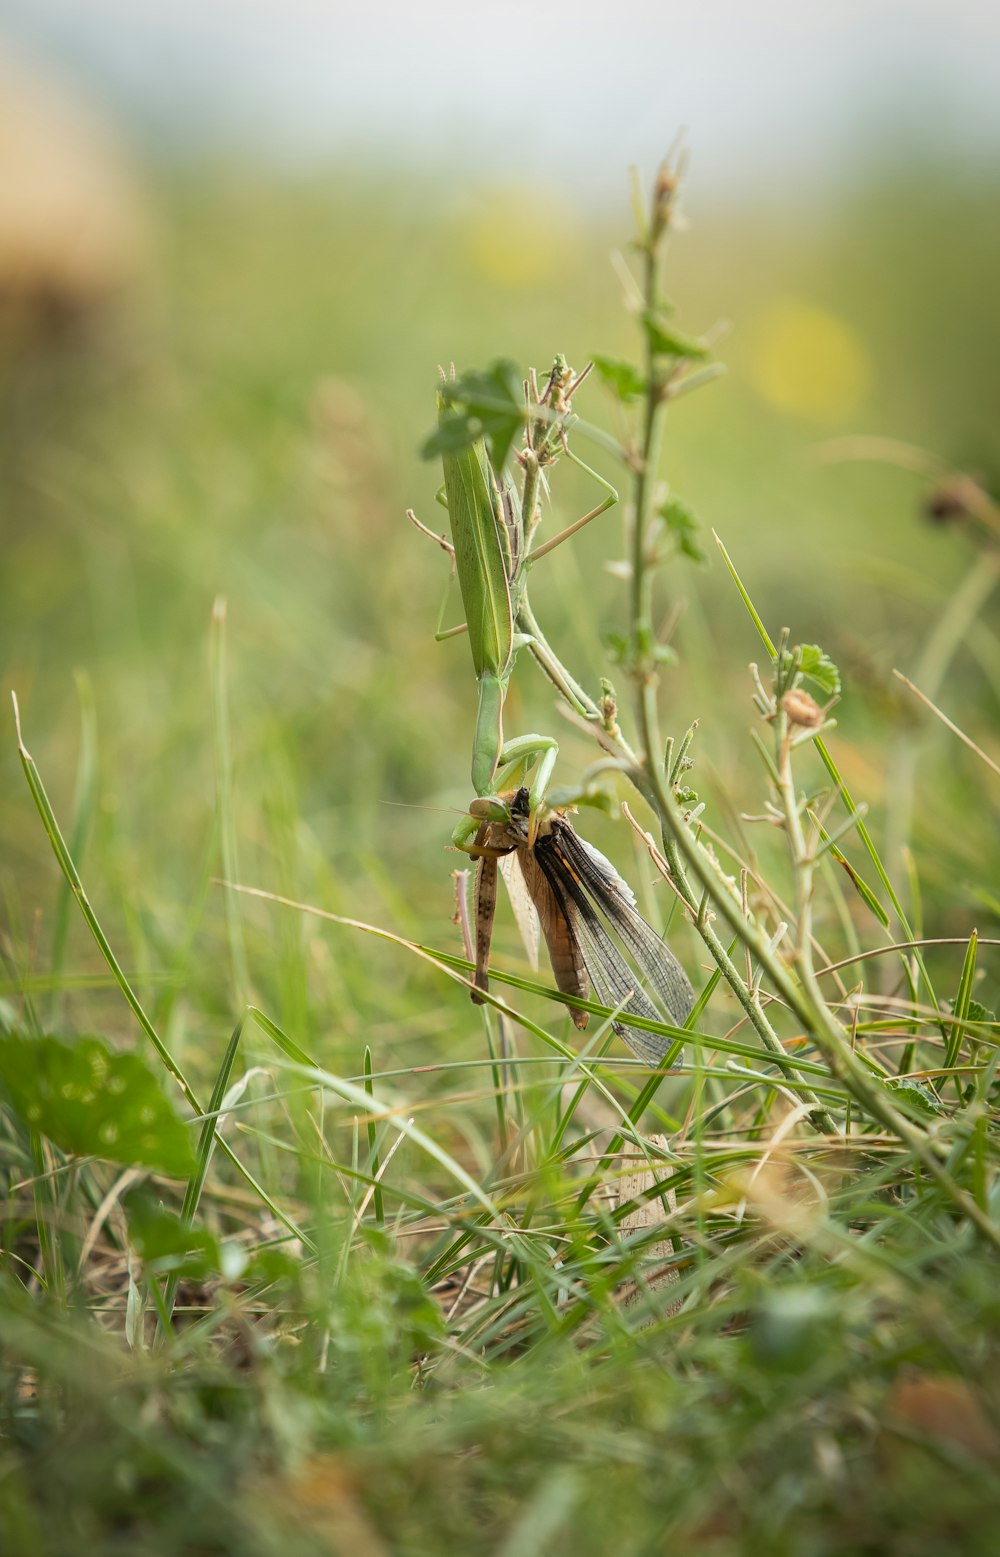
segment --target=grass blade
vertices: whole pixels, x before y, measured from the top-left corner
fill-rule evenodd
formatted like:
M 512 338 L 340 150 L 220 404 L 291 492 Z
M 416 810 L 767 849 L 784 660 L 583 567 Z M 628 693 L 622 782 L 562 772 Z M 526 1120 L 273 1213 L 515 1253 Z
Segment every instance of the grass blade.
M 69 849 L 73 859 L 82 859 L 93 823 L 97 800 L 97 726 L 92 686 L 88 677 L 80 671 L 76 677 L 81 719 L 80 745 L 73 804 L 73 821 Z M 58 985 L 64 959 L 72 895 L 70 883 L 64 873 L 60 882 L 55 911 L 51 953 L 51 975 L 57 982 L 53 991 L 49 1011 L 49 1026 L 57 1025 L 61 1015 L 62 992 Z
M 216 803 L 224 878 L 228 882 L 239 880 L 239 874 L 233 806 L 233 788 L 226 671 L 226 600 L 220 595 L 213 604 L 211 627 L 211 673 L 216 780 Z M 226 920 L 235 1008 L 241 1009 L 249 999 L 250 985 L 240 904 L 236 894 L 224 886 Z
M 384 1206 L 381 1185 L 379 1180 L 380 1166 L 377 1144 L 377 1128 L 373 1118 L 369 1117 L 367 1125 L 369 1148 L 369 1169 L 373 1182 L 373 1203 L 376 1222 L 380 1227 L 384 1225 Z M 372 1078 L 372 1058 L 370 1046 L 365 1046 L 364 1057 L 365 1090 L 374 1101 L 374 1088 Z

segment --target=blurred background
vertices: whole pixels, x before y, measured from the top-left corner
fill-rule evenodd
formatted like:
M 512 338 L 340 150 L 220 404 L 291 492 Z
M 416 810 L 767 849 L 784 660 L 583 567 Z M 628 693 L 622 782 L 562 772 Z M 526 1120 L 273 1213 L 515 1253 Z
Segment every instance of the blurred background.
M 669 285 L 685 330 L 712 334 L 728 374 L 675 408 L 663 474 L 727 545 L 770 630 L 824 645 L 845 676 L 835 753 L 912 905 L 918 890 L 904 848 L 913 839 L 927 933 L 999 933 L 995 778 L 892 681 L 897 666 L 995 756 L 1000 677 L 995 554 L 958 503 L 953 523 L 932 523 L 927 501 L 942 473 L 965 470 L 997 495 L 1000 356 L 1000 11 L 972 1 L 909 3 L 522 4 L 321 5 L 310 0 L 8 0 L 0 16 L 0 673 L 66 828 L 75 815 L 85 878 L 130 970 L 170 1024 L 175 1046 L 196 1048 L 223 1009 L 252 991 L 302 1039 L 331 1030 L 423 1042 L 442 1015 L 403 992 L 398 955 L 250 906 L 248 964 L 227 956 L 216 809 L 217 739 L 209 650 L 213 600 L 224 595 L 236 867 L 244 880 L 455 948 L 447 813 L 466 804 L 474 689 L 464 640 L 434 644 L 445 558 L 404 521 L 407 505 L 438 529 L 437 471 L 419 460 L 439 362 L 479 367 L 500 353 L 526 365 L 636 352 L 621 276 L 630 230 L 629 165 L 648 181 L 680 129 L 692 155 Z M 665 724 L 676 733 L 700 718 L 695 779 L 713 824 L 747 847 L 738 813 L 761 811 L 764 779 L 752 756 L 749 662 L 762 651 L 709 539 L 710 567 L 677 564 L 663 579 L 663 610 L 679 609 L 678 666 L 664 673 Z M 55 867 L 21 775 L 8 713 L 0 755 L 0 866 L 7 989 L 45 977 L 56 890 Z M 598 634 L 624 621 L 624 588 L 602 563 L 622 554 L 620 509 L 539 571 L 535 605 L 570 667 L 591 686 L 608 670 Z M 525 663 L 509 729 L 552 728 L 551 698 Z M 568 471 L 556 487 L 562 523 L 594 503 L 593 489 Z M 65 967 L 79 980 L 98 966 L 82 926 L 73 925 Z M 559 781 L 572 781 L 591 753 L 567 726 Z M 607 427 L 615 414 L 595 384 L 575 409 Z M 631 845 L 596 822 L 590 834 L 619 854 Z

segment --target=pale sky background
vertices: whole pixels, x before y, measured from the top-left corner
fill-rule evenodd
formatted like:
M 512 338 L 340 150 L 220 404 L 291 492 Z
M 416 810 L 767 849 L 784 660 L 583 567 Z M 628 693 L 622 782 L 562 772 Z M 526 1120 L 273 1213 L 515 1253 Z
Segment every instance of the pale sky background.
M 182 148 L 217 145 L 293 161 L 327 155 L 418 166 L 471 164 L 551 182 L 602 198 L 620 187 L 624 166 L 636 161 L 648 169 L 682 125 L 694 150 L 698 187 L 706 191 L 798 188 L 864 160 L 914 147 L 964 160 L 996 157 L 1000 147 L 1000 5 L 982 0 L 684 0 L 575 0 L 416 0 L 364 4 L 313 0 L 2 0 L 0 34 L 84 80 L 138 129 Z

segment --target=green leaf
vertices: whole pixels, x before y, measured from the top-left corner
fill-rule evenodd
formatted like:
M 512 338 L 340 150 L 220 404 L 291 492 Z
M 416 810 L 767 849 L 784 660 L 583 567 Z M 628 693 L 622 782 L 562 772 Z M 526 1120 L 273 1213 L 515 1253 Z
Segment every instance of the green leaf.
M 658 512 L 680 553 L 696 563 L 707 564 L 707 557 L 697 539 L 701 527 L 700 522 L 692 509 L 678 496 L 670 494 L 660 506 Z
M 810 679 L 830 696 L 839 696 L 841 689 L 841 682 L 838 668 L 818 645 L 801 645 L 800 650 L 800 672 Z
M 909 1077 L 884 1077 L 881 1084 L 894 1094 L 894 1100 L 903 1106 L 906 1112 L 918 1118 L 946 1115 L 947 1111 L 942 1105 L 931 1087 L 925 1082 Z
M 997 1021 L 996 1013 L 991 1009 L 986 1007 L 974 999 L 970 999 L 968 1005 L 967 1018 L 972 1023 L 987 1025 L 996 1025 Z
M 604 648 L 610 660 L 616 664 L 625 664 L 629 650 L 629 641 L 627 635 L 617 630 L 607 629 L 601 633 L 601 640 Z
M 116 1162 L 138 1164 L 178 1177 L 190 1176 L 196 1164 L 189 1130 L 164 1097 L 157 1079 L 139 1055 L 115 1051 L 100 1037 L 87 1037 L 71 1043 L 52 1035 L 33 1038 L 7 1034 L 0 1039 L 0 1096 L 27 1125 L 43 1134 L 63 1150 L 74 1155 L 93 1155 Z
M 602 380 L 618 397 L 623 403 L 640 399 L 645 395 L 647 386 L 644 378 L 638 368 L 626 360 L 595 354 L 592 359 L 595 369 Z
M 546 793 L 546 804 L 553 809 L 568 807 L 585 806 L 602 811 L 609 816 L 616 816 L 618 807 L 618 803 L 614 795 L 596 785 L 591 785 L 583 787 L 567 785 L 554 787 Z
M 493 470 L 500 476 L 506 464 L 513 444 L 524 424 L 522 376 L 516 364 L 508 359 L 500 359 L 484 372 L 471 371 L 440 386 L 438 392 L 443 411 L 438 427 L 421 446 L 421 455 L 427 460 L 445 453 L 457 453 L 469 447 L 480 438 L 485 438 Z
M 266 1246 L 252 1253 L 246 1276 L 247 1282 L 270 1283 L 282 1281 L 297 1281 L 301 1274 L 301 1262 L 295 1259 L 286 1250 L 270 1246 Z
M 698 361 L 707 360 L 710 356 L 709 348 L 702 342 L 679 331 L 672 326 L 662 313 L 647 310 L 642 316 L 642 323 L 651 348 L 654 354 Z
M 131 1250 L 126 1248 L 127 1290 L 124 1335 L 126 1343 L 133 1352 L 143 1350 L 145 1304 L 144 1295 L 135 1277 Z
M 978 933 L 973 929 L 968 943 L 958 990 L 955 998 L 950 1004 L 956 1019 L 946 1039 L 945 1065 L 949 1070 L 958 1062 L 963 1038 L 965 1034 L 972 988 L 975 979 L 978 944 Z
M 204 1280 L 221 1273 L 222 1259 L 219 1241 L 212 1231 L 204 1227 L 191 1227 L 179 1216 L 153 1201 L 144 1190 L 128 1195 L 126 1205 L 130 1241 L 142 1259 L 146 1274 L 171 1274 L 191 1280 Z
M 437 429 L 424 442 L 420 448 L 421 457 L 427 460 L 448 454 L 458 454 L 472 447 L 482 436 L 482 427 L 478 420 L 451 411 L 443 413 Z

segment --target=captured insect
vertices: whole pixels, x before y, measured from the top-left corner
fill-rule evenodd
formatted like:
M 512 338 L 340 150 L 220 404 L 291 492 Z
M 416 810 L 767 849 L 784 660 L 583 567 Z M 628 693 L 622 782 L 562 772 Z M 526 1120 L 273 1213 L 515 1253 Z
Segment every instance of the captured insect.
M 579 836 L 566 818 L 556 810 L 541 817 L 532 813 L 530 792 L 522 786 L 512 797 L 509 822 L 482 822 L 470 851 L 478 856 L 475 891 L 477 992 L 488 989 L 488 963 L 495 907 L 498 867 L 504 871 L 517 912 L 527 908 L 544 934 L 557 987 L 563 994 L 587 999 L 589 982 L 601 1003 L 620 1012 L 611 1025 L 641 1060 L 654 1067 L 660 1064 L 672 1040 L 629 1024 L 626 1014 L 683 1025 L 695 1003 L 693 989 L 680 962 L 638 912 L 633 892 L 605 856 Z M 570 1008 L 573 1019 L 579 1029 L 587 1027 L 588 1013 Z M 645 993 L 647 986 L 661 1006 L 660 1010 Z M 483 1002 L 475 990 L 472 999 Z

